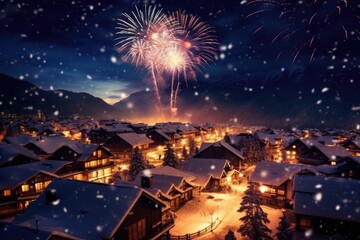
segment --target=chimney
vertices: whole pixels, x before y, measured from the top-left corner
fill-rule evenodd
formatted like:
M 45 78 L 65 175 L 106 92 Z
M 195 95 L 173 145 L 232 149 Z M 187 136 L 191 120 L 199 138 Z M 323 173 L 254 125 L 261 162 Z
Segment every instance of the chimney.
M 54 203 L 57 199 L 56 194 L 56 190 L 54 189 L 46 189 L 45 192 L 45 201 L 46 205 L 49 205 Z
M 153 177 L 151 176 L 141 176 L 141 187 L 144 188 L 153 188 Z

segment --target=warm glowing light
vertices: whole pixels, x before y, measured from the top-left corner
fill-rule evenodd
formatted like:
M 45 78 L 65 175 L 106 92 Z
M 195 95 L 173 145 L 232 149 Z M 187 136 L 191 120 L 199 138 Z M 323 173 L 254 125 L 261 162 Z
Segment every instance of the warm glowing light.
M 336 166 L 336 162 L 335 161 L 331 161 L 331 165 L 334 166 Z
M 232 180 L 232 177 L 228 176 L 226 179 L 229 184 Z
M 259 188 L 259 189 L 261 193 L 265 193 L 268 189 L 268 187 L 263 185 L 262 184 Z
M 184 43 L 184 47 L 187 49 L 191 48 L 192 46 L 192 45 L 189 41 L 185 41 Z
M 154 33 L 151 35 L 151 39 L 156 40 L 159 38 L 159 34 L 158 33 Z

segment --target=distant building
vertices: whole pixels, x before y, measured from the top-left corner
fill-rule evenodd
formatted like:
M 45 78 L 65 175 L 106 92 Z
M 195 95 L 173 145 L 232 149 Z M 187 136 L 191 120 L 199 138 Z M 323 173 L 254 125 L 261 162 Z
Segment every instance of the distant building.
M 9 144 L 2 142 L 0 142 L 0 168 L 5 167 L 17 165 L 27 163 L 39 161 L 39 160 L 35 154 L 22 146 L 15 144 Z

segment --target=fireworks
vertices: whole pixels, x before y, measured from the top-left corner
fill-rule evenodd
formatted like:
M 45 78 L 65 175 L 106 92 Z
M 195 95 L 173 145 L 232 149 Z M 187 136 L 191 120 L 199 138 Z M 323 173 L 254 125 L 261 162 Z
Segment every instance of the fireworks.
M 195 78 L 195 72 L 206 66 L 215 57 L 217 41 L 213 29 L 198 17 L 194 16 L 190 16 L 181 11 L 167 15 L 163 14 L 162 10 L 158 10 L 154 7 L 145 7 L 143 12 L 136 7 L 136 11 L 129 14 L 126 13 L 122 14 L 124 19 L 118 19 L 118 25 L 116 34 L 118 35 L 116 46 L 118 46 L 118 51 L 125 53 L 125 59 L 129 59 L 134 65 L 143 67 L 148 70 L 151 75 L 159 107 L 161 108 L 161 99 L 157 81 L 164 75 L 170 76 L 171 80 L 170 109 L 172 115 L 175 115 L 177 110 L 176 103 L 180 86 L 180 77 L 182 77 L 187 81 L 188 76 Z
M 287 42 L 287 45 L 292 45 L 293 59 L 294 63 L 301 52 L 308 52 L 310 57 L 309 62 L 313 61 L 314 57 L 319 54 L 325 52 L 330 51 L 335 45 L 329 46 L 329 42 L 336 44 L 349 41 L 351 36 L 354 36 L 359 26 L 359 19 L 358 12 L 355 0 L 345 0 L 321 1 L 317 0 L 301 1 L 279 0 L 253 0 L 248 2 L 248 7 L 253 10 L 245 18 L 251 18 L 258 17 L 263 24 L 253 32 L 258 33 L 266 30 L 266 26 L 270 23 L 273 37 L 270 44 L 277 44 L 281 50 L 277 53 L 277 58 L 281 55 L 283 46 L 285 46 L 281 41 Z M 267 15 L 277 16 L 276 21 L 267 21 Z M 273 30 L 277 25 L 280 31 L 274 32 Z

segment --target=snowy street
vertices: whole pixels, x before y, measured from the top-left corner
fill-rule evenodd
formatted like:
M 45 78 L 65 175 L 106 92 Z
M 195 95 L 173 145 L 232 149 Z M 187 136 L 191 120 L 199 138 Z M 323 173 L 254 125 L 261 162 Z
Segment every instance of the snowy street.
M 236 188 L 236 190 L 234 187 L 232 193 L 206 193 L 202 192 L 199 197 L 199 193 L 194 194 L 194 199 L 185 204 L 181 209 L 176 212 L 177 217 L 175 221 L 175 227 L 170 231 L 172 235 L 184 235 L 190 233 L 194 233 L 199 231 L 210 225 L 212 220 L 214 221 L 216 226 L 216 221 L 221 221 L 218 227 L 211 232 L 197 238 L 202 240 L 211 239 L 223 239 L 229 229 L 235 232 L 237 238 L 241 240 L 241 235 L 236 231 L 241 224 L 239 220 L 242 214 L 236 211 L 239 209 L 243 194 L 247 186 L 245 181 Z M 281 209 L 275 209 L 262 205 L 263 210 L 268 214 L 268 218 L 270 222 L 268 226 L 273 232 L 271 234 L 275 234 L 279 219 L 282 214 Z

